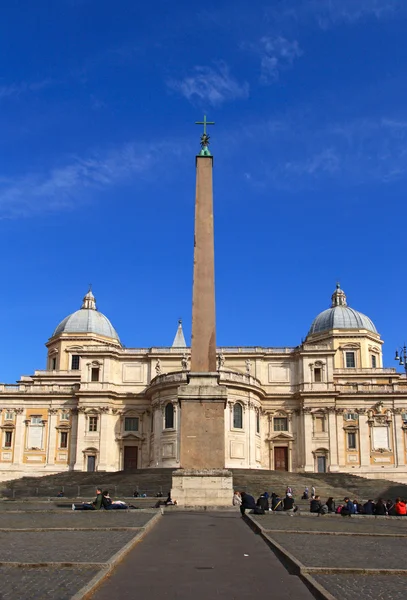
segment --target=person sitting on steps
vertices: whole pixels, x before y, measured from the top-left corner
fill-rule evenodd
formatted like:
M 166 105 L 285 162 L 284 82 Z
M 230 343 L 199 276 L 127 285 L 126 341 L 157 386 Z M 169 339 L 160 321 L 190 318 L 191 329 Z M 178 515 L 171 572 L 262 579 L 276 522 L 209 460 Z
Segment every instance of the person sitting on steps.
M 96 497 L 94 501 L 92 502 L 84 503 L 72 504 L 72 510 L 99 510 L 102 508 L 103 504 L 103 499 L 101 487 L 100 489 L 99 486 L 96 490 Z

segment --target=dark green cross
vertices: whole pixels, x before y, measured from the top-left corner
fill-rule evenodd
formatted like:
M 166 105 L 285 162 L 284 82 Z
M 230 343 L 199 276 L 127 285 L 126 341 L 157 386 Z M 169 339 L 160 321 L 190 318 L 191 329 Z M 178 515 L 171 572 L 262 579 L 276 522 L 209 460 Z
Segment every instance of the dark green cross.
M 195 122 L 195 124 L 203 124 L 204 126 L 204 135 L 206 135 L 207 134 L 206 129 L 206 125 L 213 125 L 216 123 L 214 122 L 210 122 L 206 120 L 206 115 L 204 115 L 204 120 L 201 122 Z

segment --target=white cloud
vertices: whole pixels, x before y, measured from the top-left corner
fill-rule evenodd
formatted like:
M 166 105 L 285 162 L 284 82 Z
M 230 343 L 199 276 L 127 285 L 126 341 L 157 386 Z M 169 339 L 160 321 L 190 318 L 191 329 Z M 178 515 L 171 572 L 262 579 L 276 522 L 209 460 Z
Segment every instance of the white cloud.
M 180 81 L 172 80 L 168 81 L 168 86 L 172 89 L 180 93 L 190 101 L 196 100 L 216 106 L 228 101 L 247 98 L 249 94 L 249 86 L 247 82 L 240 83 L 231 75 L 228 66 L 222 62 L 213 67 L 203 66 L 196 66 L 192 75 L 186 77 Z
M 51 79 L 45 79 L 40 81 L 34 82 L 24 82 L 14 83 L 6 85 L 0 85 L 0 100 L 2 99 L 16 97 L 29 92 L 35 92 L 52 85 L 56 82 Z
M 290 41 L 281 36 L 275 37 L 274 38 L 265 36 L 260 39 L 258 50 L 261 56 L 261 79 L 265 84 L 278 79 L 280 71 L 291 66 L 296 58 L 300 57 L 303 53 L 296 40 Z
M 393 181 L 407 179 L 407 121 L 403 114 L 391 117 L 363 118 L 326 123 L 300 113 L 289 113 L 270 121 L 261 121 L 251 127 L 249 131 L 242 130 L 241 134 L 246 136 L 244 143 L 249 155 L 264 157 L 261 161 L 247 161 L 246 172 L 251 172 L 251 183 L 273 185 L 277 188 L 295 190 L 329 184 L 343 187 L 368 183 L 389 183 Z
M 38 173 L 27 175 L 13 181 L 0 177 L 0 218 L 8 218 L 25 217 L 49 211 L 54 211 L 72 208 L 89 198 L 91 190 L 99 190 L 124 180 L 135 174 L 143 173 L 149 170 L 156 161 L 160 152 L 164 149 L 164 145 L 147 147 L 130 143 L 105 153 L 95 153 L 84 158 L 77 157 L 69 163 L 43 174 Z
M 294 21 L 302 24 L 306 21 L 312 20 L 318 24 L 322 29 L 326 29 L 340 23 L 354 23 L 363 19 L 373 18 L 379 20 L 393 17 L 407 13 L 407 5 L 405 0 L 283 0 L 274 6 L 268 11 L 270 20 L 281 25 L 285 22 L 290 21 Z

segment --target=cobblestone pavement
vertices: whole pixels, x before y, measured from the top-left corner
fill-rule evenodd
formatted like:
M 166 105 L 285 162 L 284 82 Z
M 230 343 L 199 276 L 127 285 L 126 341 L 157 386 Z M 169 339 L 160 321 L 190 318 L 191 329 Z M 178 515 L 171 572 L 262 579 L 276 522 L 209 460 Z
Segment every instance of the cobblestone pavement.
M 0 512 L 0 528 L 9 529 L 0 533 L 0 561 L 6 563 L 43 563 L 52 562 L 57 564 L 32 568 L 25 566 L 12 566 L 8 564 L 0 566 L 0 600 L 69 600 L 99 573 L 103 574 L 107 562 L 130 541 L 142 534 L 143 528 L 157 512 L 126 511 L 108 512 L 104 511 L 92 512 L 74 512 L 65 508 L 58 511 L 44 512 L 44 504 L 40 511 L 16 512 L 4 511 Z M 16 531 L 17 529 L 54 528 L 62 528 L 57 531 Z M 83 563 L 83 566 L 57 566 L 65 562 Z M 123 527 L 132 528 L 125 531 L 105 530 L 110 527 Z M 84 531 L 79 528 L 96 528 L 96 531 Z M 100 567 L 88 563 L 101 563 Z M 75 527 L 75 531 L 63 530 Z
M 28 568 L 6 567 L 1 566 L 0 569 L 0 579 L 1 583 L 0 592 L 0 600 L 68 600 L 94 577 L 101 569 L 87 567 L 79 568 Z
M 313 596 L 303 583 L 294 575 L 290 575 L 261 539 L 250 530 L 238 513 L 208 513 L 179 511 L 165 514 L 145 539 L 132 550 L 112 574 L 93 595 L 93 600 L 111 600 L 116 597 L 125 600 L 137 598 L 176 600 L 206 600 L 210 598 L 237 600 L 272 597 L 281 600 L 312 600 Z
M 86 532 L 76 531 L 72 532 L 66 531 L 58 532 L 0 532 L 0 562 L 7 562 L 84 562 L 101 562 L 108 561 L 110 557 L 131 540 L 135 535 L 135 531 L 98 531 Z
M 0 511 L 38 511 L 57 510 L 63 508 L 67 509 L 72 504 L 62 500 L 62 503 L 46 502 L 34 502 L 12 501 L 0 501 Z
M 274 533 L 270 536 L 298 559 L 306 566 L 323 567 L 335 567 L 385 569 L 407 569 L 405 554 L 406 542 L 405 538 L 371 537 L 325 536 L 315 536 L 307 534 L 283 533 Z
M 313 576 L 319 583 L 334 596 L 343 600 L 379 600 L 405 600 L 406 596 L 407 577 L 396 575 L 389 576 L 371 575 L 321 575 Z
M 258 515 L 251 515 L 261 526 L 268 530 L 313 531 L 338 532 L 353 533 L 367 533 L 372 534 L 377 533 L 400 534 L 407 535 L 407 520 L 395 519 L 355 518 L 349 518 L 329 516 L 314 517 L 308 516 L 298 516 L 290 517 L 285 514 L 271 514 L 262 516 Z
M 155 513 L 146 513 L 135 510 L 131 511 L 118 510 L 114 511 L 71 511 L 66 510 L 58 513 L 46 513 L 42 512 L 30 513 L 0 513 L 0 529 L 46 528 L 91 528 L 95 527 L 99 528 L 112 527 L 144 527 Z

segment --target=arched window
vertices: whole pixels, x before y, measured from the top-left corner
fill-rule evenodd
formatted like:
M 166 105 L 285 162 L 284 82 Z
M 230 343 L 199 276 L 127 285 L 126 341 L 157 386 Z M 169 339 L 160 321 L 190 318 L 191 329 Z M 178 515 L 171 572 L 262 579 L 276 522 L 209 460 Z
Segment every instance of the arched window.
M 239 403 L 235 403 L 234 407 L 233 408 L 233 427 L 237 429 L 242 429 L 243 427 L 243 412 L 242 405 Z
M 168 403 L 165 408 L 165 429 L 175 428 L 174 427 L 174 408 L 172 404 Z

